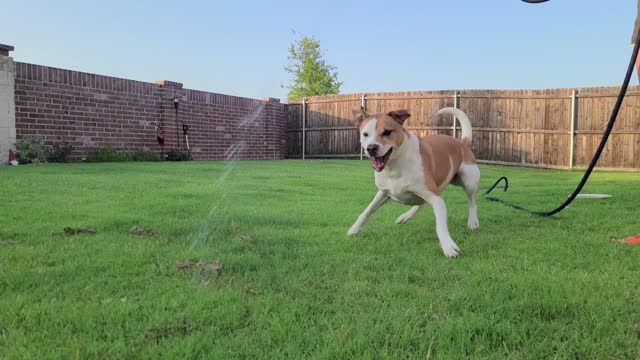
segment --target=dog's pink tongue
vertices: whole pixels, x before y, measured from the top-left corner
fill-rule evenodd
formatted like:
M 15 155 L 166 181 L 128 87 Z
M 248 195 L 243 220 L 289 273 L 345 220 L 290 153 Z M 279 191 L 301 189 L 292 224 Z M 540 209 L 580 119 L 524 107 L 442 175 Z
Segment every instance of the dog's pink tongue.
M 382 158 L 380 157 L 376 157 L 372 159 L 372 163 L 374 167 L 375 168 L 379 170 L 380 169 L 384 166 L 384 163 Z

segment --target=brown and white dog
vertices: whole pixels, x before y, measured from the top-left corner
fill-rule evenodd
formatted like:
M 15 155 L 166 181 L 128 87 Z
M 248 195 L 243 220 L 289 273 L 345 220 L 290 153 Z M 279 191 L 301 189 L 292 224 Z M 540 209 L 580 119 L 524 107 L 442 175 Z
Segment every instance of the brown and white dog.
M 412 205 L 411 209 L 397 218 L 396 223 L 401 224 L 412 218 L 425 203 L 431 205 L 435 215 L 437 235 L 444 254 L 449 257 L 457 257 L 460 251 L 448 232 L 446 206 L 441 196 L 442 192 L 449 183 L 462 187 L 468 196 L 470 206 L 469 210 L 468 227 L 472 231 L 479 227 L 477 212 L 476 194 L 479 188 L 480 172 L 470 146 L 472 135 L 471 123 L 465 113 L 456 108 L 443 108 L 436 115 L 447 113 L 456 116 L 461 125 L 462 132 L 461 140 L 445 135 L 429 135 L 421 138 L 404 130 L 403 124 L 411 116 L 407 110 L 399 110 L 381 114 L 369 115 L 360 108 L 353 110 L 353 121 L 359 130 L 361 145 L 369 158 L 375 171 L 375 181 L 378 191 L 373 200 L 347 232 L 352 237 L 359 233 L 369 217 L 390 199 L 408 205 Z

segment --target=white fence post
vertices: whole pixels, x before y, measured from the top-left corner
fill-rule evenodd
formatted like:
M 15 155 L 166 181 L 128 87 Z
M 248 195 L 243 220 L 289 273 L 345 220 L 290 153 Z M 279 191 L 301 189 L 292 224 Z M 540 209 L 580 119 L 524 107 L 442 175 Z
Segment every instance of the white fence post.
M 574 164 L 575 158 L 574 160 L 576 129 L 578 113 L 578 104 L 579 90 L 573 90 L 571 97 L 570 125 L 570 134 L 569 165 L 569 169 L 574 169 Z
M 306 154 L 306 124 L 307 104 L 307 100 L 303 98 L 302 107 L 302 159 L 305 160 Z
M 361 98 L 361 105 L 362 109 L 366 111 L 367 99 L 366 95 L 362 93 Z M 364 156 L 364 151 L 362 146 L 360 146 L 360 160 L 363 160 Z
M 15 50 L 12 46 L 0 44 L 0 167 L 5 164 L 9 163 L 9 152 L 15 146 L 16 140 L 16 110 L 15 102 L 16 98 L 15 89 L 15 83 L 16 65 L 12 57 L 9 56 L 9 52 Z
M 458 107 L 459 109 L 459 95 L 460 97 L 459 91 L 455 90 L 454 93 L 453 98 L 454 96 L 454 103 L 453 107 L 457 109 Z M 455 115 L 454 114 L 453 119 L 452 135 L 455 139 L 456 136 L 457 130 L 457 119 Z

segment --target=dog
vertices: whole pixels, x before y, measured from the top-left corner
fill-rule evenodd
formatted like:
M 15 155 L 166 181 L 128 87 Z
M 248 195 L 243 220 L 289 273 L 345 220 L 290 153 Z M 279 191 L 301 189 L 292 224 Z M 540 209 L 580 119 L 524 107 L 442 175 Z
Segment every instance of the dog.
M 462 129 L 461 140 L 445 135 L 439 134 L 420 137 L 407 131 L 402 125 L 412 115 L 406 110 L 398 110 L 369 116 L 362 108 L 355 108 L 353 112 L 353 121 L 360 133 L 360 142 L 372 165 L 378 190 L 373 200 L 347 232 L 350 237 L 360 233 L 368 218 L 390 199 L 413 207 L 396 219 L 396 224 L 402 224 L 413 218 L 425 203 L 431 206 L 435 215 L 436 233 L 441 247 L 446 257 L 457 257 L 461 252 L 449 234 L 447 222 L 447 210 L 441 194 L 449 183 L 462 187 L 467 195 L 469 202 L 468 228 L 473 231 L 479 228 L 476 194 L 479 188 L 480 174 L 475 157 L 470 148 L 472 137 L 472 127 L 469 119 L 463 111 L 455 108 L 443 108 L 437 114 L 451 114 L 457 117 Z

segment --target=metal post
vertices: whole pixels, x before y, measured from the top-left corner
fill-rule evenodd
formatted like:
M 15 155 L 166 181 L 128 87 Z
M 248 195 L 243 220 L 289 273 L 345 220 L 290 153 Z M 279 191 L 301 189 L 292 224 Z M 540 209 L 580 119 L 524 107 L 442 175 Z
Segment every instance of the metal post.
M 175 115 L 176 133 L 177 149 L 180 149 L 180 142 L 179 127 L 178 112 L 179 102 L 179 98 L 176 96 L 174 96 L 173 101 L 173 103 L 175 111 Z
M 362 94 L 361 99 L 361 105 L 362 109 L 366 111 L 366 107 L 367 103 L 366 102 L 367 98 L 365 94 Z M 363 160 L 364 156 L 364 151 L 361 145 L 360 148 L 360 160 Z
M 578 111 L 578 104 L 579 90 L 572 90 L 571 100 L 570 123 L 570 134 L 569 165 L 569 169 L 573 169 L 574 165 L 574 158 L 575 144 L 576 130 Z
M 453 98 L 454 96 L 454 103 L 453 107 L 457 109 L 458 107 L 459 109 L 459 91 L 455 90 L 454 93 Z M 457 129 L 457 119 L 454 115 L 453 117 L 453 122 L 452 133 L 454 138 L 456 137 Z
M 307 100 L 303 98 L 302 107 L 302 159 L 305 160 L 306 152 L 306 122 L 307 104 Z

